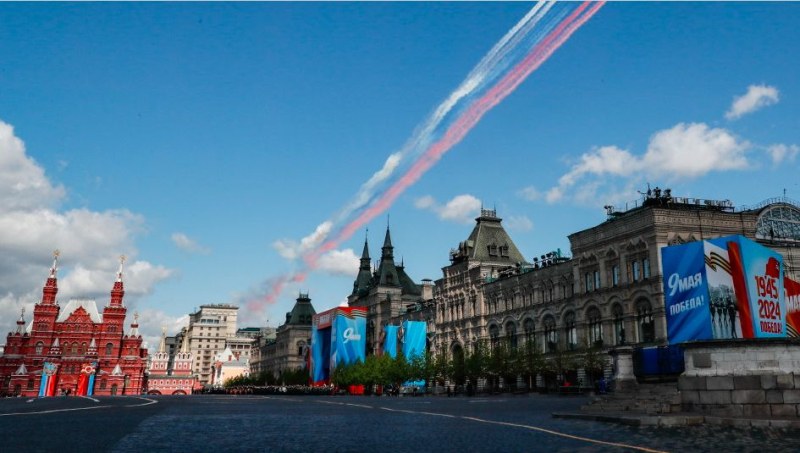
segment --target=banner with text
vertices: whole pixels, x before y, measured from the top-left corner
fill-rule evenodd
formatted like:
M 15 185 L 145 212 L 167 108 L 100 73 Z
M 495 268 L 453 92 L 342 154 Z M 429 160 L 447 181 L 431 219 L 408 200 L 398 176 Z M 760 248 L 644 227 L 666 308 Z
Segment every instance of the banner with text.
M 781 255 L 776 252 L 742 236 L 725 237 L 662 248 L 662 264 L 668 336 L 670 344 L 693 340 L 738 338 L 786 337 L 786 308 L 783 295 L 783 267 Z

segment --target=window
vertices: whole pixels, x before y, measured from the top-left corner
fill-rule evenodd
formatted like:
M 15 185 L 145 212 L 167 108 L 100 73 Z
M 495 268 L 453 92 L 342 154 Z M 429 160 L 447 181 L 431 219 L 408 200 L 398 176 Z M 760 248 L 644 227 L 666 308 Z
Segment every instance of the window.
M 106 356 L 110 356 L 112 353 L 113 347 L 113 343 L 107 343 L 105 347 L 105 354 Z
M 643 274 L 643 278 L 647 279 L 651 277 L 649 258 L 645 257 L 642 261 Z
M 490 340 L 492 348 L 493 348 L 497 346 L 499 342 L 499 328 L 495 325 L 491 325 L 489 329 Z
M 77 342 L 73 342 L 71 346 L 71 355 L 77 355 L 78 351 L 78 344 Z
M 602 333 L 601 311 L 596 307 L 593 307 L 588 310 L 587 315 L 588 327 L 589 341 L 591 346 L 602 347 L 603 342 Z
M 568 349 L 573 350 L 577 348 L 577 332 L 574 312 L 570 312 L 565 315 L 564 322 L 564 327 Z
M 41 355 L 43 352 L 43 343 L 44 342 L 40 341 L 36 343 L 35 348 L 35 354 L 37 355 Z
M 617 286 L 619 285 L 619 266 L 620 265 L 616 264 L 612 266 L 612 286 L 616 287 Z
M 30 378 L 32 379 L 28 379 L 27 384 L 26 390 L 33 390 L 34 388 L 34 379 Z
M 512 322 L 508 322 L 506 325 L 506 334 L 509 347 L 512 350 L 516 350 L 518 345 L 516 331 L 516 325 Z
M 632 281 L 639 281 L 641 277 L 641 274 L 640 265 L 639 261 L 634 261 L 631 263 L 632 275 Z
M 614 326 L 614 340 L 616 345 L 622 345 L 626 343 L 623 316 L 623 310 L 621 305 L 615 304 L 612 309 L 613 322 Z
M 585 274 L 585 292 L 589 292 L 593 290 L 593 282 L 591 274 L 588 272 L 586 273 Z
M 649 301 L 643 300 L 637 304 L 637 322 L 639 329 L 639 338 L 641 342 L 648 343 L 655 341 L 654 322 L 651 305 Z
M 528 346 L 535 345 L 535 325 L 533 319 L 528 318 L 524 321 L 523 325 L 525 336 L 525 341 Z
M 555 319 L 551 316 L 547 316 L 543 322 L 545 335 L 546 347 L 546 352 L 550 353 L 552 352 L 556 352 L 557 348 L 558 337 L 556 330 Z
M 596 289 L 600 289 L 601 287 L 600 273 L 599 270 L 595 270 L 594 273 L 594 288 Z

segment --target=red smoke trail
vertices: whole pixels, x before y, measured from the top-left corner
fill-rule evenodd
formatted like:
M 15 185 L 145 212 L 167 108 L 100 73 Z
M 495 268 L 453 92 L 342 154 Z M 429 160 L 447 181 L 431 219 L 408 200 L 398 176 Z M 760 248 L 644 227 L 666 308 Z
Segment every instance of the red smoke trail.
M 469 107 L 448 129 L 440 140 L 435 143 L 371 206 L 343 228 L 336 237 L 323 244 L 316 250 L 304 257 L 311 268 L 320 255 L 335 248 L 367 223 L 390 207 L 399 195 L 412 185 L 440 159 L 445 153 L 462 140 L 471 129 L 478 123 L 482 116 L 515 90 L 517 86 L 543 63 L 581 26 L 587 21 L 603 6 L 605 2 L 584 2 L 555 28 L 552 32 L 533 48 L 531 52 L 492 88 Z

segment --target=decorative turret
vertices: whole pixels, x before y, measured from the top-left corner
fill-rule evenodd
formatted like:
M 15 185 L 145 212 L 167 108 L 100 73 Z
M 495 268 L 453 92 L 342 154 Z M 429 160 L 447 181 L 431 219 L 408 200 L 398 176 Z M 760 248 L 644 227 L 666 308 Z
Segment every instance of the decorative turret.
M 390 231 L 388 226 L 387 227 L 380 263 L 377 271 L 378 285 L 383 286 L 400 286 L 400 281 L 394 261 L 393 252 L 393 248 L 391 240 Z
M 54 258 L 53 264 L 50 269 L 50 273 L 43 290 L 43 295 L 41 303 L 43 305 L 54 305 L 56 302 L 56 296 L 58 291 L 57 282 L 57 270 L 58 258 L 60 254 L 59 250 L 55 250 L 53 254 Z
M 138 330 L 139 324 L 138 325 L 138 320 L 139 316 L 137 311 L 134 314 L 134 321 L 130 324 L 131 329 L 129 335 L 131 338 L 135 338 L 140 336 L 140 334 Z
M 96 356 L 98 352 L 97 351 L 97 347 L 96 342 L 94 338 L 92 338 L 87 351 L 87 356 Z
M 367 238 L 365 236 L 365 241 L 360 263 L 359 271 L 355 281 L 354 282 L 353 295 L 362 295 L 368 292 L 372 276 L 371 267 L 371 260 L 369 254 Z
M 53 356 L 60 356 L 61 354 L 60 343 L 59 338 L 56 338 L 54 342 L 52 344 L 49 351 L 48 355 Z
M 25 326 L 24 313 L 25 311 L 24 306 L 21 310 L 21 314 L 19 319 L 16 321 L 17 326 L 16 330 L 16 334 L 21 335 L 25 334 Z
M 123 265 L 126 259 L 125 255 L 121 255 L 119 269 L 117 273 L 117 279 L 111 291 L 110 307 L 123 307 L 124 287 L 122 278 L 123 272 Z

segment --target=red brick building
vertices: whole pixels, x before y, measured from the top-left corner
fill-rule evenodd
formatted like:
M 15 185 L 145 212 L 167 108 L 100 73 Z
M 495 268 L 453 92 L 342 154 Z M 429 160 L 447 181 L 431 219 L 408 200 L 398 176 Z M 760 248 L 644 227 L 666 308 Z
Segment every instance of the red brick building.
M 194 390 L 199 390 L 203 388 L 197 376 L 192 373 L 192 355 L 188 348 L 188 342 L 183 340 L 181 349 L 170 361 L 170 355 L 166 349 L 166 332 L 163 330 L 158 352 L 150 357 L 150 364 L 147 381 L 147 393 L 155 395 L 183 395 L 192 394 Z
M 142 393 L 147 351 L 142 346 L 142 338 L 138 331 L 137 315 L 126 334 L 124 328 L 127 309 L 123 303 L 124 289 L 122 278 L 123 256 L 108 304 L 100 312 L 94 300 L 73 298 L 62 307 L 57 300 L 57 252 L 44 287 L 41 301 L 35 305 L 32 322 L 25 326 L 24 311 L 17 323 L 16 331 L 8 333 L 4 353 L 0 358 L 0 394 L 31 396 L 43 396 L 63 394 L 134 395 Z

